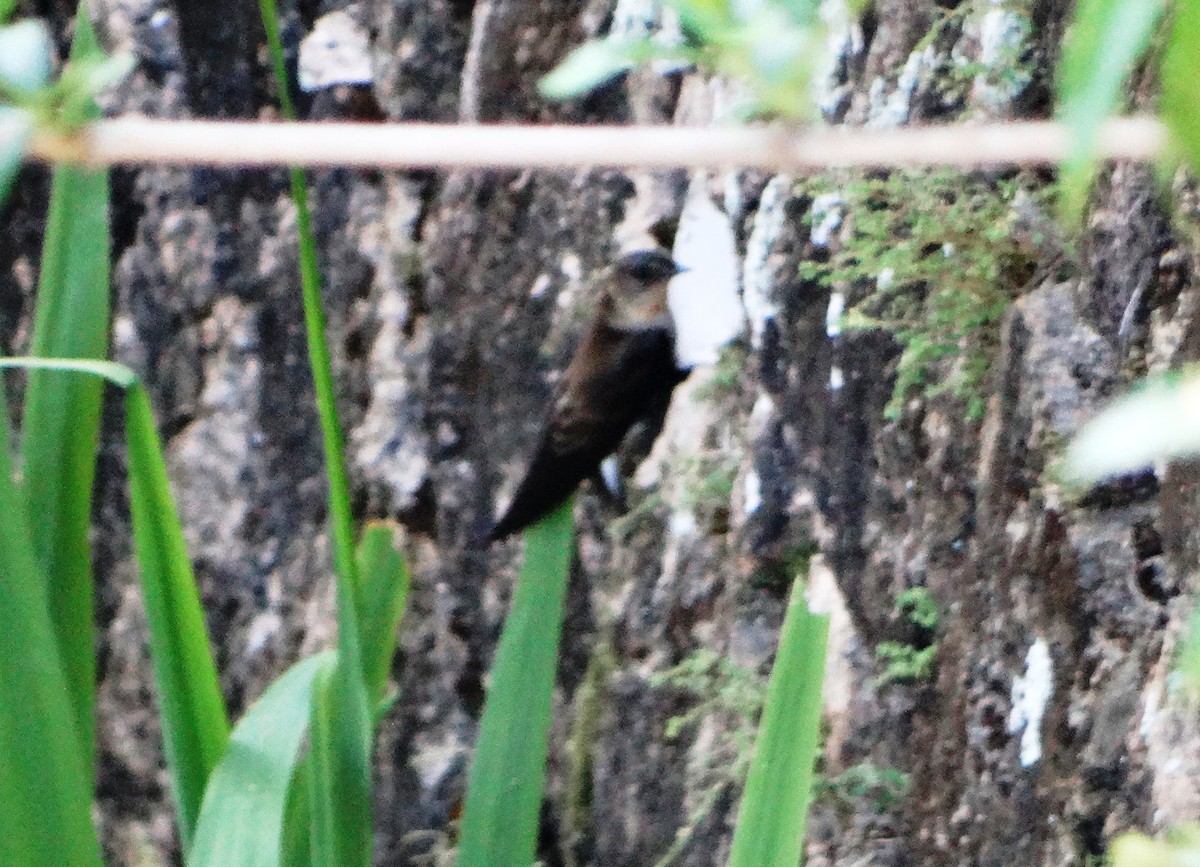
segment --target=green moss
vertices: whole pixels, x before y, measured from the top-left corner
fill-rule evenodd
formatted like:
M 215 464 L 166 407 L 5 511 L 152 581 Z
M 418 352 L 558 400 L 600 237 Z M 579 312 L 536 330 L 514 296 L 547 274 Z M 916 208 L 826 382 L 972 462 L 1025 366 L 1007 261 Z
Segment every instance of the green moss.
M 651 677 L 650 682 L 654 688 L 670 688 L 691 693 L 696 701 L 688 710 L 669 719 L 664 730 L 666 737 L 675 739 L 707 717 L 716 716 L 724 722 L 721 733 L 707 750 L 692 752 L 687 773 L 695 793 L 687 816 L 672 845 L 654 863 L 655 867 L 667 867 L 676 863 L 697 829 L 715 807 L 724 792 L 744 783 L 752 756 L 756 726 L 766 698 L 766 680 L 754 672 L 735 664 L 711 650 L 700 648 L 676 665 Z
M 1026 218 L 1017 207 L 1036 210 L 1047 203 L 1048 191 L 1027 179 L 995 183 L 983 178 L 947 170 L 895 171 L 883 176 L 855 176 L 837 187 L 848 215 L 839 246 L 827 262 L 808 262 L 800 274 L 845 293 L 852 303 L 841 324 L 848 330 L 880 329 L 891 333 L 901 346 L 892 398 L 885 409 L 887 419 L 899 418 L 906 400 L 915 393 L 929 398 L 948 393 L 963 402 L 967 418 L 980 418 L 984 408 L 984 381 L 998 347 L 1001 320 L 1010 303 L 1035 274 L 1044 250 L 1017 225 Z
M 573 703 L 574 710 L 573 721 L 566 746 L 567 778 L 563 827 L 563 838 L 570 842 L 585 835 L 590 821 L 593 793 L 592 785 L 594 748 L 606 702 L 608 680 L 616 664 L 610 641 L 607 637 L 598 642 L 592 653 L 585 675 L 576 692 Z M 564 852 L 568 865 L 576 864 L 573 847 L 568 845 Z
M 736 461 L 732 456 L 721 454 L 681 457 L 676 464 L 676 469 L 685 479 L 681 505 L 695 514 L 697 525 L 715 533 L 725 533 L 729 530 L 730 510 L 730 501 L 738 468 Z
M 808 576 L 811 559 L 820 551 L 819 546 L 815 541 L 807 540 L 788 548 L 779 559 L 772 561 L 764 561 L 749 579 L 752 587 L 784 593 L 791 588 L 793 582 L 798 578 Z
M 861 804 L 868 804 L 875 812 L 884 813 L 896 808 L 909 788 L 910 782 L 909 775 L 893 768 L 882 767 L 869 763 L 859 763 L 848 768 L 843 773 L 831 780 L 818 780 L 813 796 L 827 801 L 831 800 L 854 809 Z
M 608 537 L 617 544 L 624 545 L 644 530 L 660 524 L 659 513 L 664 503 L 662 496 L 655 490 L 641 497 L 624 515 L 611 521 L 607 529 Z
M 876 657 L 885 667 L 880 679 L 880 683 L 912 683 L 930 680 L 933 673 L 933 666 L 937 651 L 936 642 L 921 647 L 914 644 L 894 641 L 880 642 L 876 649 Z M 931 593 L 924 586 L 905 589 L 897 598 L 896 610 L 907 622 L 926 633 L 932 633 L 940 623 L 940 610 Z
M 698 401 L 723 406 L 735 397 L 744 375 L 745 367 L 750 355 L 748 348 L 744 341 L 737 340 L 722 348 L 710 379 L 697 388 L 693 398 Z
M 924 587 L 913 587 L 903 591 L 897 599 L 897 607 L 901 614 L 915 625 L 927 630 L 934 630 L 940 622 L 940 610 L 930 591 Z
M 913 683 L 931 680 L 933 670 L 933 663 L 937 648 L 935 644 L 921 649 L 902 642 L 884 641 L 876 647 L 876 656 L 884 665 L 884 670 L 880 678 L 880 684 L 895 683 Z

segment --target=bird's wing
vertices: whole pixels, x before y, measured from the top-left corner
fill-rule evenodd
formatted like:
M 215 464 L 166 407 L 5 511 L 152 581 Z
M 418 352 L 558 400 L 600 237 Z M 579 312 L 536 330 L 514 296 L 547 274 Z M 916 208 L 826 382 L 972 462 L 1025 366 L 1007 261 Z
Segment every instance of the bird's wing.
M 600 439 L 608 439 L 602 435 L 607 422 L 612 423 L 604 411 L 611 407 L 597 406 L 589 400 L 582 387 L 567 390 L 560 394 L 554 403 L 552 412 L 547 421 L 545 445 L 555 453 L 563 455 L 584 451 L 595 447 Z
M 526 473 L 504 515 L 493 527 L 488 538 L 495 540 L 523 528 L 562 502 L 584 478 L 594 472 L 603 458 L 614 451 L 629 428 L 645 412 L 648 402 L 657 392 L 668 394 L 678 381 L 670 334 L 611 335 L 594 328 L 567 370 Z

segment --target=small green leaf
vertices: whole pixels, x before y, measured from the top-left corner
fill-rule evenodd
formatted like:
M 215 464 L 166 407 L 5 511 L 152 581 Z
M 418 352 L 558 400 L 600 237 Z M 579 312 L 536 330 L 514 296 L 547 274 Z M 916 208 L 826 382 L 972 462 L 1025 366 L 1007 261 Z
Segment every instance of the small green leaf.
M 0 106 L 0 208 L 4 204 L 12 184 L 21 165 L 25 149 L 32 131 L 32 121 L 27 111 Z
M 30 94 L 44 87 L 49 80 L 53 68 L 52 55 L 53 46 L 48 29 L 40 20 L 28 19 L 6 27 L 0 27 L 0 92 L 7 91 L 18 94 Z
M 299 661 L 273 683 L 243 716 L 232 734 L 227 751 L 212 774 L 206 790 L 193 846 L 188 859 L 188 867 L 242 867 L 246 865 L 272 865 L 280 863 L 284 817 L 293 774 L 308 728 L 314 678 L 321 672 L 330 670 L 335 662 L 335 654 L 328 652 Z
M 1175 143 L 1189 160 L 1194 171 L 1200 170 L 1200 77 L 1197 73 L 1196 61 L 1200 54 L 1200 4 L 1193 2 L 1183 2 L 1175 4 L 1174 21 L 1162 65 L 1163 90 L 1161 100 L 1161 112 Z
M 396 645 L 398 627 L 408 597 L 409 577 L 404 560 L 394 541 L 395 531 L 391 525 L 375 522 L 364 529 L 356 554 L 361 585 L 359 592 L 359 621 L 365 682 L 369 699 L 375 707 L 382 701 Z
M 644 60 L 649 59 L 666 50 L 646 38 L 632 40 L 608 38 L 588 42 L 577 48 L 552 71 L 542 78 L 538 85 L 539 92 L 548 99 L 565 100 L 582 95 L 605 83 Z
M 17 0 L 0 0 L 0 23 L 6 21 L 16 7 Z
M 1073 148 L 1063 167 L 1061 208 L 1064 215 L 1075 223 L 1081 218 L 1095 171 L 1095 135 L 1100 126 L 1114 111 L 1132 67 L 1146 49 L 1165 4 L 1165 0 L 1080 0 L 1065 41 L 1058 79 L 1059 118 L 1072 129 Z M 1189 69 L 1194 63 L 1194 53 L 1189 60 Z
M 665 0 L 666 4 L 675 10 L 679 16 L 683 30 L 692 38 L 699 42 L 711 44 L 720 41 L 733 29 L 737 26 L 737 22 L 733 17 L 733 5 L 725 0 Z
M 1093 483 L 1114 475 L 1140 469 L 1156 461 L 1191 456 L 1200 453 L 1200 373 L 1194 370 L 1184 374 L 1175 373 L 1150 379 L 1140 388 L 1117 401 L 1086 425 L 1071 443 L 1066 454 L 1066 470 L 1069 481 L 1085 484 Z
M 58 111 L 54 119 L 57 126 L 66 131 L 73 131 L 100 117 L 101 113 L 95 101 L 96 96 L 124 76 L 133 65 L 133 58 L 127 55 L 107 57 L 100 46 L 86 11 L 86 3 L 81 3 L 76 19 L 76 34 L 68 64 L 57 82 L 53 85 Z

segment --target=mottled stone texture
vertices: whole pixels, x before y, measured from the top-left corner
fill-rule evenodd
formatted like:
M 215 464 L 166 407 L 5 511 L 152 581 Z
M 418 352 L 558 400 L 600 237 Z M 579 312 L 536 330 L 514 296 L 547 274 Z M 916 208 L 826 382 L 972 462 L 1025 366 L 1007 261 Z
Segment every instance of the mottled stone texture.
M 675 865 L 723 864 L 737 800 L 747 705 L 654 677 L 703 649 L 730 660 L 751 686 L 769 670 L 789 577 L 814 546 L 813 579 L 835 609 L 824 776 L 865 764 L 910 774 L 908 793 L 894 806 L 874 797 L 822 797 L 810 823 L 810 865 L 1082 865 L 1123 828 L 1155 828 L 1200 814 L 1200 732 L 1168 681 L 1199 555 L 1196 470 L 1181 466 L 1071 499 L 1055 484 L 1051 461 L 1086 416 L 1140 373 L 1196 357 L 1195 253 L 1172 233 L 1196 206 L 1189 191 L 1166 207 L 1146 169 L 1120 164 L 1102 177 L 1080 249 L 1081 274 L 1035 281 L 1009 311 L 982 421 L 968 422 L 953 401 L 913 399 L 898 422 L 883 422 L 896 348 L 885 334 L 826 335 L 828 292 L 797 277 L 799 262 L 823 254 L 804 219 L 812 203 L 781 177 L 766 207 L 768 176 L 723 174 L 708 185 L 771 305 L 746 327 L 749 354 L 732 386 L 701 369 L 678 392 L 659 443 L 629 494 L 629 515 L 586 490 L 565 635 L 541 856 L 547 865 L 652 866 L 675 845 Z M 384 723 L 377 754 L 377 862 L 401 865 L 450 846 L 491 662 L 520 551 L 516 542 L 485 551 L 469 546 L 526 460 L 544 402 L 588 304 L 587 279 L 641 215 L 678 217 L 686 177 L 597 172 L 316 172 L 312 181 L 333 347 L 359 512 L 405 523 L 416 582 L 395 668 L 402 698 Z M 283 172 L 148 168 L 114 173 L 115 353 L 146 375 L 163 432 L 229 702 L 237 712 L 298 655 L 329 645 L 333 623 L 324 486 L 301 318 L 292 213 Z M 560 108 L 538 98 L 534 82 L 575 43 L 610 26 L 615 6 L 606 0 L 368 0 L 348 8 L 374 35 L 378 103 L 390 119 L 703 123 L 719 113 L 723 89 L 693 74 L 641 72 Z M 847 41 L 823 103 L 836 122 L 884 124 L 1043 115 L 1067 2 L 963 3 L 881 0 Z M 177 861 L 129 535 L 119 426 L 114 416 L 102 448 L 96 538 L 102 637 L 100 816 L 112 864 Z M 106 45 L 135 52 L 140 67 L 106 108 L 165 117 L 275 117 L 253 4 L 96 0 L 92 12 Z M 40 169 L 25 172 L 0 231 L 0 324 L 5 350 L 24 346 L 47 183 Z M 942 609 L 934 678 L 917 685 L 882 684 L 874 644 L 913 638 L 894 605 L 907 587 L 927 587 Z M 1049 658 L 1052 689 L 1035 738 L 1013 705 L 1036 644 Z M 293 44 L 335 2 L 284 4 L 285 32 Z M 21 4 L 67 34 L 70 4 Z M 705 711 L 673 739 L 665 725 L 701 702 Z M 717 503 L 696 494 L 705 473 L 725 483 Z M 646 435 L 622 455 L 629 471 L 647 456 Z

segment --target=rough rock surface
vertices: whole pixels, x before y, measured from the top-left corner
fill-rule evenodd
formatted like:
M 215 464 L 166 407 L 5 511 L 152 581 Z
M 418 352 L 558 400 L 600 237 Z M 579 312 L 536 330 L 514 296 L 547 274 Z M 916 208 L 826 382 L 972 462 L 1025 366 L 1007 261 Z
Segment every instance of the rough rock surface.
M 1063 442 L 1100 403 L 1143 372 L 1195 357 L 1196 257 L 1172 226 L 1196 219 L 1190 192 L 1168 214 L 1146 169 L 1118 164 L 1099 183 L 1077 275 L 1039 280 L 1008 311 L 983 420 L 969 423 L 953 400 L 913 398 L 897 422 L 883 421 L 897 349 L 886 334 L 828 334 L 828 291 L 797 276 L 801 261 L 826 254 L 811 200 L 788 179 L 738 172 L 711 178 L 612 172 L 320 172 L 311 177 L 332 337 L 359 511 L 405 523 L 416 580 L 395 669 L 403 697 L 384 724 L 377 753 L 377 862 L 401 865 L 448 846 L 519 550 L 516 543 L 485 551 L 469 546 L 523 466 L 545 399 L 587 305 L 587 276 L 652 219 L 679 218 L 689 186 L 707 195 L 728 221 L 741 281 L 743 363 L 732 384 L 703 368 L 679 389 L 657 448 L 630 442 L 622 461 L 638 477 L 626 516 L 589 493 L 580 500 L 580 553 L 570 593 L 541 856 L 546 865 L 724 864 L 740 783 L 748 707 L 687 689 L 662 673 L 706 650 L 731 661 L 751 696 L 770 666 L 789 579 L 809 552 L 814 585 L 835 611 L 823 776 L 869 766 L 908 774 L 909 787 L 895 804 L 875 796 L 823 796 L 810 823 L 810 865 L 1082 865 L 1123 828 L 1156 829 L 1200 814 L 1200 732 L 1168 679 L 1199 552 L 1196 470 L 1181 466 L 1072 500 L 1049 469 Z M 290 207 L 284 173 L 147 167 L 114 173 L 115 353 L 146 375 L 163 431 L 229 703 L 236 713 L 298 654 L 329 645 L 333 612 L 319 439 L 311 405 Z M 318 16 L 343 7 L 372 34 L 378 104 L 389 119 L 701 123 L 723 115 L 724 88 L 693 73 L 636 72 L 587 99 L 558 108 L 538 98 L 534 83 L 575 43 L 649 13 L 637 2 L 518 0 L 337 0 L 284 5 L 286 37 L 295 45 Z M 1045 115 L 1066 0 L 961 3 L 883 0 L 851 29 L 821 102 L 831 122 L 877 125 Z M 101 818 L 112 864 L 177 861 L 129 535 L 119 428 L 113 424 L 101 450 L 97 552 L 101 618 Z M 275 117 L 254 5 L 95 0 L 92 13 L 106 46 L 135 52 L 140 66 L 106 108 L 163 117 Z M 25 341 L 47 185 L 43 171 L 26 171 L 0 229 L 0 336 L 7 351 Z M 942 609 L 933 679 L 910 685 L 884 683 L 873 650 L 878 641 L 912 639 L 895 608 L 899 592 L 924 586 Z M 67 38 L 70 4 L 21 3 Z M 310 117 L 338 117 L 341 103 L 327 95 L 301 99 Z M 667 722 L 703 704 L 697 721 L 668 738 Z

